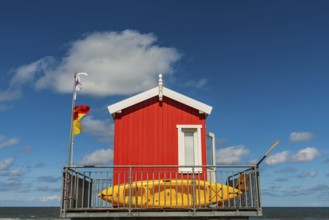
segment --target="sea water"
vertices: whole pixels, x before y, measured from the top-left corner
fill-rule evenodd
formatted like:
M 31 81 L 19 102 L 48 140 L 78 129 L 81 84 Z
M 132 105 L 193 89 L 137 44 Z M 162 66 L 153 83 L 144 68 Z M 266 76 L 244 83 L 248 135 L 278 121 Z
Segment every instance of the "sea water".
M 51 220 L 60 219 L 60 209 L 57 207 L 0 207 L 0 219 L 2 220 L 6 219 L 7 220 L 27 220 L 31 219 L 46 220 Z
M 296 219 L 305 220 L 322 220 L 326 219 L 329 220 L 329 207 L 297 207 L 299 208 L 293 207 L 286 207 L 282 208 L 278 207 L 267 207 L 263 208 L 263 216 L 261 217 L 253 218 L 249 218 L 252 220 L 298 220 Z
M 313 208 L 304 207 L 302 208 L 290 208 L 286 207 L 282 208 L 276 207 L 264 207 L 263 210 L 263 217 L 251 217 L 250 220 L 322 220 L 326 219 L 329 220 L 329 207 Z M 34 219 L 43 220 L 54 220 L 61 219 L 59 215 L 61 210 L 57 207 L 0 207 L 0 219 L 3 220 L 30 220 Z

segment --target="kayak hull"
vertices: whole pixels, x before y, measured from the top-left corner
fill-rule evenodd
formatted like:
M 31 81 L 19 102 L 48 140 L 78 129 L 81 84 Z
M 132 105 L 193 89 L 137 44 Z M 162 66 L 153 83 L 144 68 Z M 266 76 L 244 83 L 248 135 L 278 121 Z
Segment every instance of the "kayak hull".
M 223 184 L 199 180 L 194 181 L 190 180 L 151 180 L 149 181 L 138 181 L 128 184 L 116 185 L 102 191 L 98 196 L 103 200 L 112 203 L 113 206 L 126 207 L 130 205 L 133 207 L 148 208 L 178 208 L 205 207 L 214 204 L 221 204 L 242 194 L 240 190 Z

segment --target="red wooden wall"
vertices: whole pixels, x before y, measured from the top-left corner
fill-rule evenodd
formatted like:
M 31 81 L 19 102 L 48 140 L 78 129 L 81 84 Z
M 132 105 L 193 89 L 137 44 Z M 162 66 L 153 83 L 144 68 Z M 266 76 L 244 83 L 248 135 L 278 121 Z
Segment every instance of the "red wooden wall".
M 201 133 L 202 141 L 202 157 L 203 165 L 206 165 L 206 137 L 205 114 L 199 114 L 199 110 L 190 107 L 164 96 L 161 103 L 157 96 L 122 110 L 122 113 L 115 115 L 114 146 L 114 165 L 178 165 L 178 130 L 176 125 L 181 124 L 197 124 L 202 125 Z M 140 169 L 138 173 L 133 179 L 135 180 L 148 179 L 152 179 L 151 170 L 156 173 L 161 173 L 157 178 L 171 178 L 167 175 L 176 175 L 178 169 L 171 169 L 173 174 L 164 173 L 159 169 Z M 128 178 L 127 169 L 115 169 L 114 182 L 116 184 L 125 182 Z

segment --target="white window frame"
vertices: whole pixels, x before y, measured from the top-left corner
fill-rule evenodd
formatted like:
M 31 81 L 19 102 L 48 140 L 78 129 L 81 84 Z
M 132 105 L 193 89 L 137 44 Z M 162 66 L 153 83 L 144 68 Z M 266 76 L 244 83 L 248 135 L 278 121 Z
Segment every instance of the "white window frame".
M 194 136 L 195 145 L 194 150 L 194 158 L 195 164 L 193 165 L 197 166 L 202 165 L 202 142 L 201 133 L 202 125 L 192 125 L 189 124 L 185 125 L 177 125 L 178 135 L 178 165 L 182 165 L 182 166 L 186 165 L 185 162 L 185 152 L 184 133 L 184 129 L 196 129 Z M 179 172 L 184 173 L 190 173 L 192 172 L 192 168 L 183 167 L 179 167 Z M 194 172 L 202 172 L 202 167 L 198 167 L 194 169 Z

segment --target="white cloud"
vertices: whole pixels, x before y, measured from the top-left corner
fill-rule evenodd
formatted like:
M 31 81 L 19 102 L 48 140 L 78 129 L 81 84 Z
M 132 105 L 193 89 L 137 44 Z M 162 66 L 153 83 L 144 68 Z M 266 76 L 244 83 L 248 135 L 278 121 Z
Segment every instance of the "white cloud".
M 287 167 L 276 171 L 276 173 L 283 173 L 284 174 L 289 173 L 293 173 L 297 171 L 297 169 L 293 167 Z
M 301 162 L 310 161 L 314 159 L 318 156 L 320 156 L 320 152 L 315 148 L 311 147 L 308 147 L 299 151 L 291 157 L 292 161 L 297 162 Z
M 83 86 L 82 93 L 86 93 L 97 96 L 102 96 L 122 94 L 125 95 L 135 93 L 153 87 L 156 81 L 156 77 L 159 73 L 166 74 L 173 74 L 172 64 L 182 57 L 175 48 L 162 47 L 155 44 L 157 40 L 156 36 L 152 34 L 142 34 L 133 30 L 126 30 L 121 32 L 97 32 L 87 35 L 83 38 L 72 43 L 68 51 L 67 56 L 63 58 L 59 65 L 49 71 L 42 77 L 36 81 L 35 87 L 39 89 L 46 88 L 52 88 L 59 92 L 68 93 L 72 93 L 72 72 L 87 72 L 90 76 L 82 82 Z
M 218 164 L 239 164 L 243 156 L 247 155 L 249 152 L 249 151 L 246 147 L 242 145 L 237 145 L 239 146 L 233 146 L 225 148 L 219 149 L 216 154 L 216 160 Z
M 298 178 L 300 178 L 313 177 L 317 176 L 318 172 L 316 171 L 313 171 L 309 172 L 304 172 L 299 175 L 298 174 Z
M 12 158 L 8 158 L 2 161 L 0 161 L 0 170 L 4 170 L 11 166 L 14 161 L 14 159 Z
M 91 134 L 91 135 L 100 137 L 99 141 L 105 142 L 109 142 L 112 141 L 114 126 L 108 121 L 104 121 L 97 119 L 93 118 L 95 117 L 91 115 L 90 116 L 86 116 L 83 120 L 83 128 L 86 132 Z
M 9 109 L 12 108 L 12 105 L 6 104 L 0 104 L 0 111 L 4 111 Z M 0 95 L 1 97 L 1 93 Z
M 295 142 L 305 142 L 313 138 L 315 136 L 310 132 L 292 132 L 290 135 L 290 141 Z
M 320 156 L 320 152 L 315 148 L 311 147 L 307 147 L 298 151 L 296 154 L 291 155 L 288 151 L 284 151 L 270 156 L 265 160 L 266 164 L 271 165 L 273 165 L 288 162 L 303 162 L 310 161 L 314 159 L 318 156 Z
M 20 98 L 22 94 L 22 87 L 26 84 L 33 84 L 36 79 L 36 75 L 41 74 L 42 74 L 47 71 L 47 69 L 51 67 L 55 60 L 51 57 L 45 57 L 30 64 L 24 65 L 14 70 L 13 71 L 14 75 L 10 82 L 9 86 L 6 90 L 2 91 L 0 91 L 0 101 L 11 101 Z M 1 104 L 0 106 L 0 110 L 6 110 L 11 106 L 7 104 L 8 105 Z
M 12 138 L 8 139 L 6 137 L 2 136 L 0 136 L 0 149 L 4 148 L 5 147 L 9 147 L 14 145 L 18 143 L 20 141 L 16 138 Z
M 272 155 L 268 157 L 265 161 L 266 164 L 271 165 L 282 163 L 283 163 L 287 162 L 289 158 L 289 154 L 288 151 L 283 151 L 283 152 Z
M 99 149 L 101 150 L 96 150 L 96 151 L 86 156 L 80 161 L 79 160 L 78 164 L 83 165 L 99 165 L 108 164 L 112 159 L 113 161 L 113 150 L 111 149 Z
M 207 84 L 208 80 L 204 78 L 196 81 L 194 81 L 190 80 L 183 84 L 183 86 L 190 87 L 198 89 L 202 88 Z
M 61 190 L 59 187 L 55 188 L 57 187 L 53 188 L 55 187 L 50 187 L 47 185 L 43 186 L 39 186 L 35 188 L 36 191 L 45 192 L 52 192 L 50 193 L 55 192 L 60 192 Z
M 43 197 L 43 200 L 46 201 L 54 200 L 59 201 L 60 199 L 60 197 L 56 195 L 51 196 Z
M 21 91 L 17 89 L 9 89 L 11 88 L 8 89 L 4 91 L 0 91 L 0 101 L 9 101 L 17 99 L 21 96 Z M 6 109 L 8 105 L 4 105 L 2 104 L 3 107 L 1 107 L 5 110 Z
M 260 159 L 257 158 L 257 159 L 250 160 L 249 163 L 250 164 L 252 164 L 253 165 L 258 163 Z
M 15 74 L 10 83 L 10 88 L 18 88 L 25 84 L 34 82 L 35 79 L 37 74 L 40 74 L 44 72 L 54 63 L 54 59 L 53 58 L 48 56 L 38 60 L 34 62 L 20 67 L 15 70 Z
M 27 153 L 32 152 L 32 147 L 24 147 L 20 149 L 20 152 L 23 153 Z
M 23 175 L 23 174 L 22 170 L 18 169 L 13 169 L 15 170 L 11 170 L 9 173 L 9 176 L 14 177 L 19 177 Z
M 57 182 L 62 179 L 61 178 L 60 176 L 54 176 L 48 175 L 46 176 L 41 176 L 37 178 L 37 181 L 39 182 L 43 182 L 52 183 Z
M 262 190 L 263 194 L 263 195 L 267 196 L 276 197 L 281 197 L 281 199 L 284 199 L 285 197 L 289 198 L 299 196 L 311 195 L 316 197 L 317 198 L 322 198 L 327 199 L 329 198 L 325 195 L 329 195 L 329 186 L 324 184 L 314 185 L 311 187 L 306 188 L 299 186 L 291 186 L 281 187 L 286 185 L 284 185 L 284 184 L 280 186 L 279 187 L 277 183 L 275 186 L 270 186 L 270 188 Z M 328 203 L 323 203 L 326 204 Z
M 30 200 L 37 201 L 45 202 L 54 201 L 60 201 L 60 196 L 56 195 L 51 195 L 53 196 L 45 196 L 38 198 L 33 198 Z
M 279 178 L 281 177 L 274 179 L 274 182 L 285 182 L 289 180 L 288 178 Z
M 66 93 L 72 93 L 72 78 L 73 72 L 86 72 L 89 74 L 88 79 L 82 79 L 83 89 L 80 93 L 101 97 L 113 95 L 128 95 L 146 90 L 155 86 L 158 74 L 170 75 L 174 73 L 173 64 L 181 58 L 181 54 L 174 48 L 161 46 L 157 41 L 157 37 L 153 33 L 143 34 L 134 30 L 126 30 L 119 32 L 96 32 L 86 35 L 82 38 L 71 43 L 64 57 L 57 59 L 51 56 L 47 56 L 31 63 L 18 67 L 12 71 L 13 76 L 6 90 L 0 90 L 0 111 L 4 111 L 9 109 L 13 106 L 5 102 L 12 101 L 18 99 L 22 96 L 24 87 L 26 85 L 32 86 L 36 89 L 51 89 L 57 92 Z M 203 87 L 206 82 L 205 78 L 195 83 L 195 87 Z

